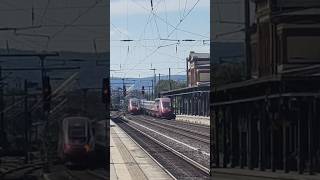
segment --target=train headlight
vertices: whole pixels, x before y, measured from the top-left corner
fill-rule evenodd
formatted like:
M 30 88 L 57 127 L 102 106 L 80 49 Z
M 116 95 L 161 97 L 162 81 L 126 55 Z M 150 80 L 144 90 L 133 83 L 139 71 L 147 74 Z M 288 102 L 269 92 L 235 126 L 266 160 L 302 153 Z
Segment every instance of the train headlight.
M 86 151 L 86 152 L 90 152 L 91 150 L 91 149 L 90 145 L 86 144 L 85 146 L 84 144 L 84 147 Z
M 64 144 L 64 152 L 68 152 L 71 148 L 72 147 L 68 144 Z

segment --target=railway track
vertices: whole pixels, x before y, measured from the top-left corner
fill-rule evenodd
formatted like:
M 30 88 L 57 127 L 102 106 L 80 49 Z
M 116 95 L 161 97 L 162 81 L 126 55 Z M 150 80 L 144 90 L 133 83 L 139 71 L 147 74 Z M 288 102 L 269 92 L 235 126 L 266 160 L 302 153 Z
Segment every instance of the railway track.
M 164 120 L 157 120 L 157 121 L 150 119 L 152 118 L 148 118 L 141 116 L 137 116 L 137 117 L 128 115 L 130 116 L 128 116 L 131 120 L 135 119 L 134 120 L 142 121 L 144 123 L 161 128 L 174 133 L 196 140 L 200 141 L 206 144 L 210 144 L 210 134 L 206 133 L 200 132 L 182 127 L 179 127 L 179 125 L 174 125 L 168 124 L 168 121 L 164 122 L 162 121 Z
M 105 180 L 107 179 L 106 175 L 104 175 L 95 171 L 91 170 L 68 170 L 66 171 L 68 178 L 68 179 L 75 180 Z
M 180 121 L 176 121 L 174 122 L 179 122 L 180 125 L 184 125 L 186 127 L 190 127 L 202 129 L 206 129 L 206 130 L 210 131 L 210 126 L 201 124 L 197 124 L 188 122 Z
M 110 179 L 107 177 L 106 170 L 104 169 L 89 170 L 85 169 L 70 169 L 63 166 L 59 166 L 61 167 L 54 167 L 56 168 L 49 173 L 44 173 L 41 178 L 39 176 L 39 179 L 46 180 L 103 180 Z
M 192 131 L 196 133 L 198 133 L 204 136 L 210 137 L 210 127 L 206 125 L 197 124 L 180 121 L 172 120 L 162 119 L 149 116 L 142 115 L 138 115 L 138 117 L 141 117 L 148 120 L 152 120 L 152 121 L 161 123 L 167 125 L 167 124 L 170 125 L 174 126 L 178 128 L 184 129 L 187 131 Z M 202 131 L 202 133 L 199 133 L 199 131 Z
M 129 124 L 125 121 L 118 117 L 112 120 L 121 128 L 135 141 L 155 159 L 160 164 L 177 179 L 209 179 L 209 169 L 201 164 L 193 160 L 182 153 L 163 143 L 153 137 L 133 126 Z
M 42 162 L 38 162 L 26 164 L 18 164 L 14 162 L 3 162 L 5 163 L 1 163 L 0 174 L 0 179 L 26 179 L 27 177 L 30 179 L 35 178 L 35 176 L 30 175 L 34 173 L 34 172 L 39 170 L 42 169 L 44 163 Z

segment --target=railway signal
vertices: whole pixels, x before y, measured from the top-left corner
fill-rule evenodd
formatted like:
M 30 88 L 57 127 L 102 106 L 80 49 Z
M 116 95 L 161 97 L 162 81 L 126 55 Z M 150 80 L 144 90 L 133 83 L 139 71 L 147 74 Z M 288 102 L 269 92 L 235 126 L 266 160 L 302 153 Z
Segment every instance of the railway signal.
M 103 103 L 107 103 L 108 102 L 109 92 L 109 82 L 110 82 L 108 78 L 104 78 L 103 81 L 102 96 L 102 101 Z
M 141 92 L 143 96 L 145 93 L 145 89 L 143 85 L 142 87 L 142 92 Z

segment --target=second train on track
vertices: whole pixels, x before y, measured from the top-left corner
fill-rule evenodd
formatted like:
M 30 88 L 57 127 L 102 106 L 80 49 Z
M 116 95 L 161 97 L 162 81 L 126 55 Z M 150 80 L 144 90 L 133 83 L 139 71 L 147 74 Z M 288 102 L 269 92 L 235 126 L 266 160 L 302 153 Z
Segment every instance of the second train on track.
M 174 114 L 172 109 L 171 102 L 170 98 L 156 98 L 155 101 L 149 101 L 145 99 L 130 98 L 128 102 L 128 112 L 132 114 L 138 114 L 142 113 L 159 118 L 173 119 L 175 118 L 175 114 Z

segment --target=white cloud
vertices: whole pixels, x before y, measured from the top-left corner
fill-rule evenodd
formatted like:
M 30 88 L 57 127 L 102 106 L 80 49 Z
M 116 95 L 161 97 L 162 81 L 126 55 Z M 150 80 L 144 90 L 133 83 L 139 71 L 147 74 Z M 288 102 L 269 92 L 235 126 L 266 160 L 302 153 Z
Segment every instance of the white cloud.
M 151 9 L 151 5 L 150 0 L 111 0 L 110 8 L 111 12 L 110 12 L 112 17 L 117 16 L 126 16 L 127 12 L 129 15 L 140 14 L 147 14 L 149 13 Z M 182 14 L 185 8 L 185 2 L 187 2 L 186 7 L 185 13 L 187 13 L 193 6 L 197 1 L 198 0 L 181 0 L 179 6 L 179 0 L 159 0 L 157 1 L 153 0 L 153 5 L 155 8 L 155 12 L 161 13 L 166 12 L 179 12 L 179 9 Z M 203 8 L 210 8 L 210 0 L 200 0 L 196 7 L 196 9 Z M 127 10 L 127 6 L 128 8 L 128 13 Z

